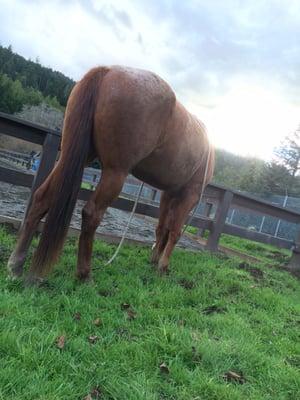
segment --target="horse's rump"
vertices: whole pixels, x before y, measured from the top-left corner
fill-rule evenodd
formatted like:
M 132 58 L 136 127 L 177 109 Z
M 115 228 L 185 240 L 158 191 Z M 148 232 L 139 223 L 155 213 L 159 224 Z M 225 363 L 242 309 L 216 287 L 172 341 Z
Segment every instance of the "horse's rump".
M 110 68 L 101 85 L 101 94 L 97 102 L 95 118 L 94 141 L 97 153 L 103 166 L 107 165 L 127 170 L 137 177 L 154 186 L 163 190 L 184 185 L 197 170 L 208 150 L 208 141 L 204 126 L 199 124 L 196 118 L 187 111 L 176 99 L 174 92 L 166 82 L 151 72 L 115 66 Z

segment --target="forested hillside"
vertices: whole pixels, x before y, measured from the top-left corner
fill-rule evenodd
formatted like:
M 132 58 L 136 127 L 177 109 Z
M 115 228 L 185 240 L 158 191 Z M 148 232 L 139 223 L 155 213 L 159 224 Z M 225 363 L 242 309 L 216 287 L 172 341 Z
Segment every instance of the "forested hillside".
M 268 199 L 268 195 L 275 194 L 284 196 L 286 195 L 300 197 L 300 175 L 294 174 L 289 170 L 289 166 L 280 157 L 276 161 L 266 162 L 257 158 L 245 157 L 234 154 L 221 149 L 216 149 L 216 161 L 214 177 L 214 183 L 220 184 L 233 189 L 261 196 Z M 300 154 L 300 146 L 298 146 L 298 151 L 293 155 L 297 158 Z M 288 148 L 284 145 L 281 150 L 285 150 Z M 274 157 L 277 152 L 280 148 L 275 150 Z M 291 158 L 289 162 L 294 162 Z
M 20 111 L 25 104 L 32 105 L 37 105 L 43 102 L 55 108 L 62 109 L 66 104 L 70 92 L 75 82 L 58 71 L 54 71 L 50 68 L 43 67 L 38 61 L 34 62 L 23 57 L 13 52 L 11 45 L 7 48 L 0 46 L 0 111 L 8 113 L 14 113 Z

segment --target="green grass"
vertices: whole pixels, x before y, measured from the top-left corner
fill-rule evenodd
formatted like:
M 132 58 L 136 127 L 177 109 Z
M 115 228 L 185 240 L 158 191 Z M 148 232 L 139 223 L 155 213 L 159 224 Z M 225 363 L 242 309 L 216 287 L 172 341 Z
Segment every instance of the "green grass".
M 81 185 L 81 189 L 95 190 L 94 186 L 88 183 L 84 182 L 82 182 Z
M 280 249 L 275 247 L 271 245 L 260 243 L 224 234 L 220 238 L 220 244 L 234 250 L 237 250 L 247 255 L 254 256 L 263 262 L 272 263 L 279 263 L 283 264 L 287 263 L 291 256 L 291 251 L 284 249 Z
M 300 349 L 299 332 L 300 322 L 299 281 L 277 268 L 270 269 L 266 263 L 254 264 L 263 274 L 255 279 L 251 274 L 251 267 L 240 269 L 240 260 L 206 253 L 191 253 L 177 249 L 173 254 L 171 271 L 168 277 L 159 277 L 148 262 L 149 249 L 125 245 L 113 265 L 103 268 L 104 261 L 112 254 L 114 247 L 95 240 L 93 262 L 95 283 L 91 285 L 77 283 L 73 278 L 77 249 L 75 240 L 68 240 L 61 260 L 44 288 L 24 288 L 21 282 L 8 282 L 5 267 L 7 259 L 15 241 L 15 236 L 0 227 L 0 350 L 1 358 L 0 381 L 0 399 L 44 400 L 81 399 L 93 392 L 93 396 L 87 398 L 142 400 L 178 399 L 183 400 L 288 399 L 295 400 L 300 398 Z M 232 370 L 244 378 L 244 383 L 228 382 L 222 376 Z M 65 335 L 65 346 L 60 350 L 56 344 L 56 339 Z M 99 339 L 92 345 L 88 338 L 95 334 Z M 94 324 L 96 318 L 102 319 L 99 327 Z M 130 310 L 122 309 L 124 303 L 130 304 Z M 160 368 L 160 363 L 165 363 L 167 367 Z M 80 319 L 73 316 L 80 312 Z
M 186 231 L 189 233 L 196 235 L 198 231 L 198 228 L 189 225 L 188 227 L 187 225 Z
M 244 239 L 237 237 L 231 236 L 226 234 L 222 234 L 219 242 L 221 246 L 224 246 L 230 249 L 239 251 L 247 255 L 253 256 L 259 259 L 260 261 L 270 263 L 279 263 L 283 264 L 287 263 L 291 255 L 291 251 L 284 249 L 279 249 L 271 245 L 265 244 Z M 197 228 L 192 226 L 187 226 L 187 232 L 196 235 L 198 230 Z M 209 238 L 208 237 L 208 232 L 205 233 L 205 239 Z

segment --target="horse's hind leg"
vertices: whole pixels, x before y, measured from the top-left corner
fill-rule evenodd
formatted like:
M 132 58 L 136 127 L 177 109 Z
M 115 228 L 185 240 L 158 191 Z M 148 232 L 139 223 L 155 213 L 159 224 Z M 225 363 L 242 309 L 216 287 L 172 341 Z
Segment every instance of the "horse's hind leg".
M 174 198 L 172 202 L 169 202 L 170 206 L 168 214 L 167 225 L 166 229 L 168 229 L 168 238 L 165 246 L 160 256 L 158 263 L 158 268 L 160 273 L 165 273 L 168 271 L 169 259 L 173 250 L 181 235 L 181 231 L 190 211 L 196 204 L 199 198 L 199 188 L 194 186 L 181 190 Z
M 104 169 L 102 175 L 101 179 L 97 187 L 84 207 L 82 211 L 82 227 L 79 241 L 78 262 L 76 275 L 81 280 L 88 280 L 90 277 L 91 263 L 92 249 L 94 236 L 96 229 L 100 223 L 107 208 L 120 193 L 124 182 L 128 173 L 126 172 L 110 169 Z
M 167 243 L 168 239 L 168 234 L 169 232 L 167 226 L 167 220 L 169 213 L 171 197 L 167 192 L 162 192 L 160 203 L 159 220 L 156 230 L 156 241 L 153 247 L 151 257 L 151 261 L 153 264 L 157 264 L 162 253 Z
M 23 265 L 24 265 L 28 249 L 32 240 L 34 234 L 40 221 L 47 212 L 49 208 L 50 197 L 51 175 L 46 180 L 36 191 L 33 196 L 32 202 L 29 210 L 22 226 L 19 233 L 18 238 L 17 244 L 8 261 L 7 267 L 11 277 L 16 278 L 21 276 L 23 272 Z

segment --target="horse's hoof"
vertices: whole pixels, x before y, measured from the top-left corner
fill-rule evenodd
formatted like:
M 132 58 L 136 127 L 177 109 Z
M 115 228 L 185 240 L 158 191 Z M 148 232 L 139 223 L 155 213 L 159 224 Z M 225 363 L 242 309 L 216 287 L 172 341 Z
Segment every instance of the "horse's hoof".
M 10 281 L 13 282 L 21 279 L 22 273 L 21 275 L 13 273 L 14 272 L 10 271 L 9 272 L 6 279 L 8 280 L 6 281 Z
M 164 276 L 168 276 L 169 274 L 169 270 L 167 269 L 159 269 L 158 272 L 159 276 L 164 277 Z
M 160 276 L 165 276 L 169 274 L 168 265 L 163 265 L 165 266 L 159 265 L 158 264 L 158 269 L 157 269 Z
M 169 271 L 168 272 L 169 263 L 167 258 L 163 257 L 161 257 L 158 263 L 158 272 L 161 276 L 168 275 Z
M 24 260 L 22 259 L 17 259 L 13 252 L 8 261 L 7 266 L 7 270 L 9 275 L 9 279 L 14 280 L 21 278 L 23 273 L 23 268 Z
M 150 263 L 151 263 L 153 267 L 157 267 L 158 263 L 158 261 L 157 257 L 155 257 L 151 256 L 150 259 Z
M 92 285 L 94 284 L 94 280 L 91 274 L 85 275 L 87 274 L 78 274 L 77 272 L 76 277 L 76 279 L 81 283 L 89 284 Z
M 25 280 L 24 283 L 25 287 L 43 287 L 47 281 L 44 278 L 32 275 L 28 275 Z

